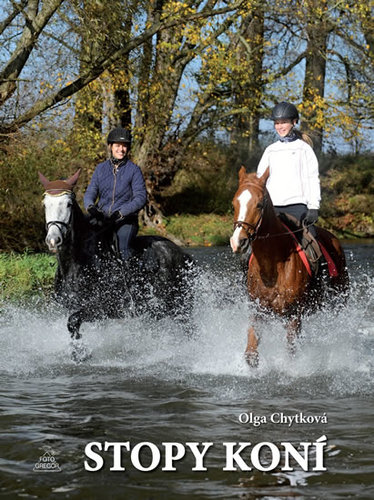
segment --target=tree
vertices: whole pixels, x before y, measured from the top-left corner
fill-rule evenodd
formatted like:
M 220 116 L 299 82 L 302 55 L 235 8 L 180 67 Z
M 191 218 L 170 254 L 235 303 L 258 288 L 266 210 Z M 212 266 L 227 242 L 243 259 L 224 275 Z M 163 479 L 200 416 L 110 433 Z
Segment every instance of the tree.
M 72 80 L 65 81 L 62 85 L 49 84 L 49 92 L 45 95 L 34 98 L 34 102 L 18 113 L 10 119 L 3 119 L 0 129 L 0 133 L 3 137 L 13 132 L 44 112 L 64 102 L 95 80 L 114 65 L 155 35 L 165 30 L 170 29 L 185 22 L 191 22 L 234 11 L 244 0 L 228 3 L 223 7 L 217 7 L 215 1 L 208 0 L 198 11 L 194 6 L 194 2 L 190 3 L 178 4 L 165 15 L 161 16 L 159 12 L 138 34 L 127 32 L 120 32 L 122 36 L 112 37 L 112 33 L 104 30 L 102 35 L 107 43 L 102 44 L 95 42 L 97 49 L 91 51 L 93 58 L 83 67 L 76 69 Z M 63 6 L 64 0 L 29 0 L 24 8 L 17 4 L 13 11 L 3 22 L 4 30 L 12 28 L 9 19 L 22 15 L 26 18 L 21 34 L 11 56 L 0 72 L 0 102 L 3 104 L 11 98 L 20 82 L 19 77 L 37 43 L 43 35 L 48 22 L 59 7 Z M 57 35 L 56 40 L 61 47 L 66 46 L 66 41 Z M 100 30 L 95 32 L 95 37 L 99 36 Z M 65 17 L 73 16 L 70 11 Z M 107 6 L 102 4 L 104 9 L 109 10 Z M 137 2 L 136 9 L 142 5 Z M 94 3 L 101 4 L 99 0 Z M 79 19 L 74 22 L 79 23 Z
M 5 30 L 10 27 L 15 18 L 23 17 L 23 28 L 22 33 L 12 51 L 8 60 L 0 72 L 0 106 L 6 101 L 12 97 L 17 87 L 17 81 L 32 52 L 36 45 L 39 37 L 55 12 L 60 7 L 64 0 L 46 0 L 42 3 L 38 0 L 30 0 L 26 2 L 24 0 L 18 4 L 14 2 L 12 3 L 13 9 L 7 17 L 2 23 L 0 33 L 4 34 Z
M 305 60 L 305 71 L 303 87 L 303 98 L 302 105 L 303 115 L 302 128 L 308 132 L 312 137 L 316 154 L 320 156 L 322 148 L 324 124 L 325 98 L 325 88 L 326 72 L 328 39 L 333 27 L 329 20 L 329 10 L 327 0 L 308 0 L 299 3 L 300 17 L 305 20 L 306 49 Z
M 257 153 L 259 148 L 259 140 L 261 109 L 263 98 L 263 66 L 264 44 L 264 13 L 265 5 L 261 3 L 253 8 L 248 14 L 243 16 L 238 32 L 233 37 L 233 48 L 236 59 L 236 67 L 234 72 L 233 85 L 234 110 L 238 112 L 233 115 L 231 142 L 237 146 L 239 155 L 242 163 L 248 161 L 252 155 Z
M 202 109 L 195 106 L 189 122 L 182 120 L 184 127 L 179 126 L 180 120 L 175 114 L 176 102 L 183 89 L 182 80 L 189 64 L 203 55 L 233 23 L 236 15 L 236 10 L 233 15 L 228 14 L 223 18 L 216 21 L 209 18 L 203 18 L 171 27 L 158 33 L 153 46 L 150 40 L 143 46 L 143 52 L 135 73 L 137 77 L 136 101 L 137 105 L 134 133 L 135 141 L 133 152 L 137 162 L 141 165 L 146 178 L 149 197 L 147 222 L 155 221 L 159 224 L 162 216 L 156 200 L 164 188 L 170 185 L 181 164 L 181 160 L 191 142 L 201 130 L 200 123 Z M 156 16 L 170 16 L 170 10 L 175 8 L 174 3 L 158 0 L 148 12 L 148 24 L 152 23 Z M 204 4 L 201 0 L 196 0 L 190 7 L 197 11 L 201 10 Z M 209 0 L 210 9 L 216 8 L 217 0 Z M 210 106 L 215 102 L 210 99 Z M 202 102 L 197 95 L 195 99 Z M 200 115 L 196 116 L 199 108 Z

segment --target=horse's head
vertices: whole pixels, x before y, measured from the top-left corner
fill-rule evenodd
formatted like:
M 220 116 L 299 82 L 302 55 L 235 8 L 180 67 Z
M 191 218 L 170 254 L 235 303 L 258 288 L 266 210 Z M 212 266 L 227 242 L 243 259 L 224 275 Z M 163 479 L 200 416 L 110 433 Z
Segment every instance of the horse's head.
M 262 177 L 257 177 L 256 173 L 247 174 L 244 166 L 242 166 L 239 172 L 239 187 L 233 198 L 234 214 L 234 232 L 230 240 L 230 244 L 233 252 L 237 253 L 246 251 L 249 245 L 256 237 L 261 224 L 265 206 L 265 187 L 269 174 L 269 169 L 266 170 Z
M 73 176 L 65 180 L 50 181 L 39 172 L 39 177 L 45 189 L 43 202 L 45 210 L 45 214 L 47 233 L 45 240 L 49 250 L 54 253 L 58 252 L 64 240 L 70 229 L 70 224 L 72 217 L 72 208 L 75 195 L 73 191 L 75 185 L 78 179 L 80 172 L 80 168 Z

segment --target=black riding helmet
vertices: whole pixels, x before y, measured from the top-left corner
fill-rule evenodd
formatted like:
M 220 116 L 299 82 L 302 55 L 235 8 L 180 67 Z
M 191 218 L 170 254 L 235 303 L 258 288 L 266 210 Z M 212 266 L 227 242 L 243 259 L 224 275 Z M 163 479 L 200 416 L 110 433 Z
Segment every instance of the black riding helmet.
M 117 127 L 112 130 L 108 135 L 107 139 L 107 143 L 108 145 L 114 143 L 125 143 L 129 145 L 131 144 L 131 135 L 130 130 L 119 127 Z
M 299 114 L 296 108 L 293 104 L 286 102 L 282 102 L 280 103 L 279 103 L 273 108 L 271 118 L 273 121 L 282 119 L 299 120 Z

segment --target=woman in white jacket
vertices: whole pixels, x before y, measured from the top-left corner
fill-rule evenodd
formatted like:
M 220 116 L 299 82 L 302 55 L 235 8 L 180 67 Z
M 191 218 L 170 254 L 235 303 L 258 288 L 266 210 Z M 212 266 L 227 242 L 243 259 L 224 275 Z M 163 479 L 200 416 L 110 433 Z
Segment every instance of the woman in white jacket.
M 316 234 L 314 224 L 318 218 L 318 211 L 321 198 L 318 165 L 318 161 L 312 147 L 310 137 L 295 129 L 299 116 L 297 109 L 292 103 L 282 102 L 275 106 L 272 112 L 272 118 L 279 140 L 266 148 L 258 166 L 257 175 L 261 177 L 268 166 L 270 173 L 267 183 L 267 187 L 275 209 L 277 213 L 284 212 L 292 215 L 309 227 L 311 233 L 315 238 Z

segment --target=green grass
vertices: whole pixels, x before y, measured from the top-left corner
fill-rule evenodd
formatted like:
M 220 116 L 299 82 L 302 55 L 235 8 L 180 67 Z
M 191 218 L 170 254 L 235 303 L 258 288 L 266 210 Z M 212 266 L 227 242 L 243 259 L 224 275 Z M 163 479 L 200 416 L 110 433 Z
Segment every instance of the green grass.
M 43 296 L 52 290 L 56 268 L 56 258 L 45 254 L 28 254 L 0 253 L 0 300 L 15 300 L 24 299 L 38 294 Z
M 56 257 L 41 253 L 40 254 L 26 253 L 21 254 L 0 252 L 0 301 L 11 300 L 17 301 L 27 299 L 38 295 L 42 297 L 47 296 L 53 289 L 54 277 L 56 270 Z M 211 214 L 196 215 L 176 215 L 165 219 L 164 233 L 167 236 L 171 234 L 177 237 L 187 246 L 206 246 L 225 245 L 229 243 L 229 239 L 232 232 L 232 217 Z M 139 234 L 164 234 L 150 229 L 142 229 Z
M 165 219 L 165 223 L 163 229 L 166 236 L 171 234 L 178 238 L 187 246 L 212 246 L 227 245 L 232 232 L 232 223 L 233 217 L 228 215 L 205 214 L 195 215 L 184 214 L 182 215 L 174 215 Z M 152 228 L 142 228 L 140 234 L 162 234 L 162 231 L 158 233 Z

